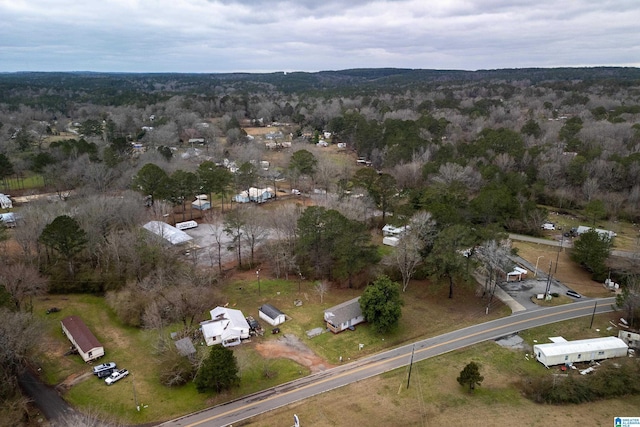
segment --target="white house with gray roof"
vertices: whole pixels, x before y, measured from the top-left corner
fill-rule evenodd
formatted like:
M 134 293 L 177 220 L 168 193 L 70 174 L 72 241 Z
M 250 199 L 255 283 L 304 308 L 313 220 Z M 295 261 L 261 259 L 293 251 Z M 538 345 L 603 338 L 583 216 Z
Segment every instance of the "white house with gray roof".
M 337 305 L 324 311 L 324 319 L 326 322 L 328 328 L 334 333 L 338 333 L 365 321 L 364 317 L 361 310 L 359 301 L 361 297 L 358 297 Z

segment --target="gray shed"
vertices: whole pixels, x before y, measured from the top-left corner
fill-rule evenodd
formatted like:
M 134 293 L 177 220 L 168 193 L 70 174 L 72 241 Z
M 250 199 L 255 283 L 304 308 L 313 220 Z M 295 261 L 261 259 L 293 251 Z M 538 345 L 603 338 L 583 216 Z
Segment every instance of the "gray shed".
M 337 333 L 354 326 L 365 321 L 363 314 L 362 314 L 359 301 L 361 297 L 358 297 L 342 303 L 324 311 L 324 319 L 326 322 L 327 326 L 333 333 Z
M 195 354 L 196 350 L 190 338 L 189 337 L 185 337 L 175 342 L 175 345 L 179 353 L 183 356 L 190 356 Z
M 285 322 L 286 318 L 285 314 L 275 307 L 269 304 L 263 304 L 259 309 L 259 317 L 264 320 L 272 326 L 276 326 Z

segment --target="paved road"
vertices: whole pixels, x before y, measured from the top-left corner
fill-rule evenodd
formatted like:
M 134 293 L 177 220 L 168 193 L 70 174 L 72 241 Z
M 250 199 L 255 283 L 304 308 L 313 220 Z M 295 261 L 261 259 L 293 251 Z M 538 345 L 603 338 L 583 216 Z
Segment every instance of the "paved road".
M 499 319 L 420 341 L 381 353 L 269 389 L 162 424 L 164 427 L 227 426 L 240 421 L 315 395 L 395 369 L 409 365 L 411 354 L 415 348 L 414 360 L 418 361 L 486 341 L 513 334 L 519 331 L 569 319 L 592 315 L 595 306 L 598 314 L 612 311 L 615 298 L 604 298 L 599 300 L 582 301 L 566 305 L 515 314 L 506 318 Z
M 25 394 L 30 397 L 46 418 L 54 425 L 63 425 L 65 419 L 76 413 L 72 407 L 59 395 L 55 389 L 46 385 L 35 376 L 31 371 L 27 369 L 19 376 L 18 381 L 20 386 Z M 0 420 L 1 425 L 3 420 Z

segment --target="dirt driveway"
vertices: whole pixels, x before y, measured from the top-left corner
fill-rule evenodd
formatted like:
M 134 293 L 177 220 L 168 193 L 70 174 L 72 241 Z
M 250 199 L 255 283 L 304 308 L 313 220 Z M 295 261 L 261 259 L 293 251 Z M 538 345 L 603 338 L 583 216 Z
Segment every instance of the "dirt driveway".
M 335 366 L 330 364 L 318 356 L 309 348 L 295 336 L 290 334 L 284 334 L 276 340 L 272 340 L 262 343 L 256 344 L 256 349 L 264 358 L 287 358 L 296 362 L 310 369 L 312 373 L 320 372 Z

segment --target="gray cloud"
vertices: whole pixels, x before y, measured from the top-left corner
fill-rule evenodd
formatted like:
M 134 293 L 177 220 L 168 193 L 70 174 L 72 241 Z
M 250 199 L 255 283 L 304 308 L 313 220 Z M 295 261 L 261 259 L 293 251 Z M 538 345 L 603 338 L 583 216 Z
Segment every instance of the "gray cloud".
M 299 70 L 310 71 L 359 67 L 395 67 L 457 69 L 501 68 L 506 67 L 607 65 L 640 66 L 640 34 L 637 30 L 640 6 L 636 0 L 574 0 L 562 3 L 549 0 L 397 0 L 393 1 L 343 0 L 297 0 L 279 1 L 255 0 L 230 1 L 184 0 L 108 0 L 81 4 L 67 0 L 31 0 L 27 2 L 0 1 L 0 15 L 4 18 L 0 31 L 0 71 L 36 70 L 49 71 L 57 70 L 209 72 Z

